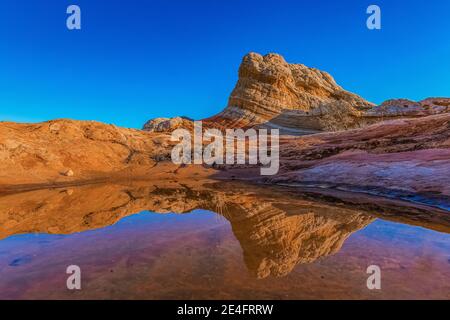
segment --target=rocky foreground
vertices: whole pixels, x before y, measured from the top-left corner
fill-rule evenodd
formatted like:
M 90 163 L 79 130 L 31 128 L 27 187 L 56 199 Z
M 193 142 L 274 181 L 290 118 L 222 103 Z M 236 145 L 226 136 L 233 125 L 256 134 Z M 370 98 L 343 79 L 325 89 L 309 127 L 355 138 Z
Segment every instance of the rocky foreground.
M 288 137 L 282 141 L 280 147 L 280 157 L 281 167 L 278 175 L 263 180 L 270 183 L 283 184 L 319 185 L 353 191 L 360 191 L 387 196 L 393 196 L 413 200 L 426 200 L 431 204 L 450 210 L 450 113 L 414 119 L 406 119 L 386 121 L 360 129 L 311 135 L 293 139 Z
M 128 179 L 153 179 L 159 174 L 242 179 L 268 184 L 317 187 L 354 192 L 362 192 L 424 203 L 448 210 L 450 199 L 450 99 L 432 98 L 417 102 L 402 99 L 390 100 L 377 106 L 340 87 L 328 73 L 297 64 L 288 64 L 280 55 L 270 54 L 265 56 L 250 54 L 245 57 L 239 70 L 239 80 L 224 111 L 203 121 L 205 127 L 226 128 L 278 128 L 283 135 L 280 139 L 280 170 L 276 176 L 260 177 L 251 166 L 225 167 L 193 165 L 182 169 L 170 161 L 170 153 L 175 143 L 170 140 L 171 131 L 178 128 L 192 129 L 193 121 L 185 117 L 153 119 L 146 123 L 143 130 L 127 129 L 91 121 L 56 120 L 35 124 L 0 122 L 0 192 L 11 192 L 48 186 L 56 186 Z

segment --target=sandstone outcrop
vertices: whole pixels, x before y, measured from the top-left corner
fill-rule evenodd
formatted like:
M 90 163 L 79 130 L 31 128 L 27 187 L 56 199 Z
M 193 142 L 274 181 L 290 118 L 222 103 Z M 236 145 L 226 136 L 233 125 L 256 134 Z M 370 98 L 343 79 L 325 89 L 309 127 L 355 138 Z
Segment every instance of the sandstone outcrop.
M 203 120 L 204 126 L 224 128 L 242 128 L 251 127 L 274 128 L 280 129 L 282 134 L 302 135 L 325 131 L 336 131 L 362 127 L 381 121 L 406 117 L 419 117 L 450 112 L 450 98 L 430 98 L 417 102 L 404 99 L 395 99 L 387 101 L 378 106 L 353 93 L 347 91 L 337 84 L 331 75 L 323 71 L 300 64 L 291 64 L 286 62 L 282 56 L 273 53 L 262 56 L 256 53 L 250 53 L 244 57 L 240 66 L 238 80 L 229 98 L 228 104 L 224 110 L 215 116 Z M 159 132 L 170 132 L 180 127 L 192 129 L 192 120 L 180 117 L 173 118 L 159 118 L 148 121 L 143 130 Z
M 61 173 L 65 176 L 70 177 L 74 175 L 74 172 L 70 169 L 67 170 Z
M 193 120 L 187 117 L 175 117 L 173 118 L 157 118 L 150 120 L 144 125 L 143 130 L 151 132 L 171 132 L 179 128 L 190 130 L 194 129 L 193 128 Z
M 401 119 L 382 122 L 363 128 L 331 133 L 324 133 L 298 137 L 283 137 L 280 141 L 280 171 L 276 176 L 262 177 L 255 171 L 253 179 L 271 184 L 318 185 L 329 188 L 338 188 L 360 192 L 376 193 L 380 195 L 407 198 L 413 200 L 428 199 L 428 203 L 450 210 L 450 113 L 431 116 L 412 119 Z M 238 178 L 242 176 L 241 170 L 252 172 L 247 169 L 240 169 L 237 165 L 235 170 L 228 168 L 227 175 L 232 175 Z M 244 177 L 249 180 L 249 173 Z
M 6 122 L 0 123 L 0 185 L 48 183 L 90 179 L 104 177 L 117 173 L 129 174 L 133 169 L 146 170 L 152 167 L 159 161 L 170 158 L 170 152 L 169 139 L 163 135 L 137 130 L 121 128 L 91 121 L 55 120 L 37 124 L 22 124 Z
M 370 108 L 373 104 L 354 94 L 347 91 L 340 87 L 328 73 L 299 64 L 288 64 L 283 57 L 277 54 L 270 54 L 263 56 L 256 53 L 250 53 L 243 58 L 239 71 L 239 79 L 229 99 L 228 104 L 224 111 L 209 120 L 221 122 L 228 127 L 242 127 L 260 125 L 264 124 L 275 127 L 286 127 L 299 130 L 319 130 L 323 127 L 316 121 L 302 121 L 300 118 L 312 119 L 326 111 L 327 106 L 338 103 L 345 109 L 350 109 L 358 115 L 358 111 Z M 299 118 L 292 123 L 292 117 L 296 113 Z
M 373 107 L 362 114 L 361 123 L 365 125 L 388 120 L 403 118 L 415 118 L 446 113 L 450 113 L 450 98 L 428 98 L 418 102 L 405 99 L 394 99 L 385 101 L 381 105 Z

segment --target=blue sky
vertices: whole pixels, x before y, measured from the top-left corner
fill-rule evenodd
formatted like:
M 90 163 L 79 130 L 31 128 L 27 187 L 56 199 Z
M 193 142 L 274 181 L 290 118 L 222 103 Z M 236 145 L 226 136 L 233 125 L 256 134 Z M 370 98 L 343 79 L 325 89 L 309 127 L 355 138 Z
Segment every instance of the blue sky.
M 302 63 L 330 72 L 342 87 L 361 95 L 372 102 L 379 103 L 387 99 L 403 97 L 418 100 L 430 96 L 450 96 L 450 0 L 325 1 L 276 0 L 126 0 L 2 0 L 0 6 L 0 120 L 27 121 L 40 121 L 58 118 L 70 118 L 84 120 L 97 120 L 122 126 L 140 128 L 147 119 L 154 117 L 184 115 L 199 119 L 221 111 L 237 79 L 237 70 L 243 55 L 252 51 L 262 53 L 276 52 L 284 55 L 288 62 Z M 82 31 L 69 31 L 66 27 L 66 7 L 71 4 L 80 5 L 82 12 Z M 382 12 L 382 30 L 372 32 L 366 28 L 366 7 L 371 4 L 380 5 Z

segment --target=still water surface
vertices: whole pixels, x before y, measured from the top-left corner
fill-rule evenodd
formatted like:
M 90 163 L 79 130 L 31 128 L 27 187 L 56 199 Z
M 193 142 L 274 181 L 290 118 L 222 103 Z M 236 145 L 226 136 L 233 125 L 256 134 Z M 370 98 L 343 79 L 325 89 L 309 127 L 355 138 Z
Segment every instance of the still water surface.
M 7 299 L 237 299 L 344 299 L 429 298 L 450 299 L 450 234 L 441 231 L 446 227 L 434 226 L 436 231 L 417 225 L 388 221 L 362 210 L 303 199 L 287 199 L 272 192 L 246 192 L 235 186 L 214 188 L 178 185 L 165 188 L 154 186 L 94 186 L 70 189 L 39 190 L 0 198 L 0 221 L 0 299 Z M 82 290 L 72 292 L 66 288 L 66 267 L 77 264 L 82 269 Z M 382 290 L 368 290 L 366 267 L 377 264 L 382 270 Z

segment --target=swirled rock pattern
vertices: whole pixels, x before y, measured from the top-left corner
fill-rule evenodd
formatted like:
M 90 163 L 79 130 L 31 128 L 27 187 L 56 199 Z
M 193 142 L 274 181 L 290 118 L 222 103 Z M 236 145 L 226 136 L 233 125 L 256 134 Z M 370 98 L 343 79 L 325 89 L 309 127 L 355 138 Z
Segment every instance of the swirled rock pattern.
M 302 135 L 323 131 L 335 131 L 362 127 L 385 120 L 409 117 L 419 117 L 450 112 L 450 98 L 430 98 L 417 102 L 405 99 L 395 99 L 389 100 L 378 106 L 353 93 L 347 91 L 337 84 L 333 77 L 326 72 L 300 64 L 290 64 L 280 55 L 272 53 L 263 56 L 257 53 L 249 53 L 244 57 L 240 66 L 238 80 L 229 98 L 228 104 L 224 110 L 215 116 L 203 120 L 204 125 L 213 127 L 232 128 L 261 127 L 266 128 L 279 128 L 283 134 Z M 188 129 L 192 128 L 192 121 L 176 117 L 174 118 L 158 118 L 150 121 L 144 126 L 144 130 L 159 132 L 170 132 L 182 126 Z

